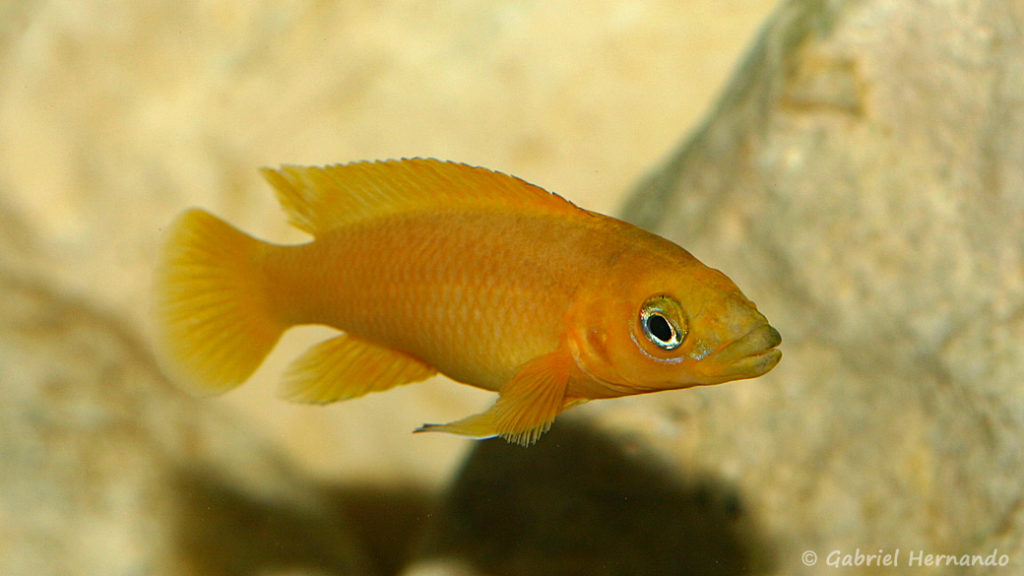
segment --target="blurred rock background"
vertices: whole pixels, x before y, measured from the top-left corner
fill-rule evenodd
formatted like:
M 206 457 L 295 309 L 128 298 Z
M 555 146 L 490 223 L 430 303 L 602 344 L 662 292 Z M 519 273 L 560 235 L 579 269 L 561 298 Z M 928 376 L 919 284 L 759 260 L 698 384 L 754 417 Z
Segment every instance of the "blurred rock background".
M 250 385 L 223 399 L 196 402 L 179 394 L 152 365 L 146 336 L 150 268 L 164 225 L 188 205 L 202 205 L 254 234 L 280 241 L 298 241 L 255 169 L 284 162 L 321 163 L 417 155 L 456 159 L 518 174 L 597 210 L 612 212 L 639 177 L 668 152 L 708 108 L 775 1 L 414 2 L 410 1 L 285 2 L 193 1 L 93 1 L 0 2 L 0 380 L 0 574 L 385 574 L 397 571 L 436 494 L 454 476 L 472 443 L 454 437 L 409 435 L 419 423 L 458 418 L 491 403 L 492 396 L 440 380 L 324 409 L 289 406 L 273 398 L 280 366 L 320 334 L 312 329 L 291 334 Z
M 937 574 L 1014 574 L 1024 566 L 1024 44 L 1024 1 L 785 1 L 752 44 L 774 2 L 685 2 L 585 2 L 109 3 L 43 2 L 0 5 L 0 574 L 381 574 L 428 575 L 831 574 L 830 555 L 900 551 L 900 567 L 853 566 L 845 574 L 909 573 L 910 553 L 1006 555 L 1008 566 L 923 568 Z M 674 239 L 734 279 L 783 333 L 784 360 L 775 371 L 755 381 L 590 404 L 572 411 L 533 449 L 408 434 L 421 421 L 460 417 L 489 403 L 491 396 L 438 380 L 323 409 L 288 406 L 273 399 L 274 380 L 283 363 L 321 333 L 311 329 L 290 335 L 251 384 L 219 400 L 197 402 L 178 393 L 152 365 L 145 338 L 148 274 L 162 226 L 186 204 L 203 205 L 257 235 L 281 241 L 302 239 L 288 228 L 255 167 L 283 162 L 318 163 L 411 155 L 452 158 L 509 171 L 600 211 L 614 212 Z
M 1024 247 L 1024 1 L 958 2 L 788 2 L 782 5 L 706 125 L 640 187 L 624 211 L 626 217 L 715 259 L 758 303 L 784 336 L 784 364 L 757 383 L 638 401 L 638 413 L 664 427 L 629 425 L 685 474 L 716 475 L 733 486 L 769 538 L 778 574 L 833 573 L 829 558 L 901 551 L 900 571 L 911 571 L 911 555 L 975 555 L 1004 562 L 1004 566 L 932 567 L 936 574 L 1010 574 L 1024 565 Z M 609 426 L 619 430 L 623 409 L 603 405 Z M 862 565 L 850 569 L 852 573 L 890 574 L 895 568 Z M 818 555 L 813 570 L 806 567 L 807 551 Z
M 236 2 L 218 1 L 181 2 L 13 2 L 0 4 L 0 151 L 0 212 L 13 226 L 6 234 L 30 249 L 40 274 L 65 291 L 86 297 L 145 333 L 150 265 L 164 226 L 185 206 L 201 205 L 255 234 L 280 241 L 302 241 L 303 235 L 288 228 L 270 189 L 257 174 L 257 167 L 282 163 L 326 163 L 408 156 L 434 156 L 499 168 L 544 185 L 596 210 L 612 211 L 639 177 L 672 149 L 682 133 L 707 109 L 773 2 L 458 2 Z M 435 484 L 452 468 L 467 443 L 437 436 L 414 445 L 407 433 L 427 419 L 444 421 L 486 406 L 491 396 L 446 383 L 406 388 L 385 396 L 319 411 L 284 405 L 272 397 L 278 369 L 311 339 L 295 333 L 256 381 L 223 401 L 247 413 L 268 436 L 284 441 L 286 451 L 303 465 L 331 477 L 411 479 Z

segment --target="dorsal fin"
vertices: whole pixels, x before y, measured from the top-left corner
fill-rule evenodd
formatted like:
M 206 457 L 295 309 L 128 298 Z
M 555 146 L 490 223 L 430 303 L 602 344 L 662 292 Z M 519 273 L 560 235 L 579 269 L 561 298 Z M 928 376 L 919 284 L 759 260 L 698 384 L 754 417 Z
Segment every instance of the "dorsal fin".
M 530 206 L 537 209 L 559 212 L 576 212 L 581 211 L 563 198 L 513 176 L 478 167 L 432 159 L 409 159 L 351 163 L 321 167 L 283 166 L 276 170 L 265 168 L 260 171 L 276 190 L 278 199 L 293 225 L 300 229 L 315 235 L 366 219 L 402 212 L 440 207 L 457 203 L 504 205 L 515 207 Z

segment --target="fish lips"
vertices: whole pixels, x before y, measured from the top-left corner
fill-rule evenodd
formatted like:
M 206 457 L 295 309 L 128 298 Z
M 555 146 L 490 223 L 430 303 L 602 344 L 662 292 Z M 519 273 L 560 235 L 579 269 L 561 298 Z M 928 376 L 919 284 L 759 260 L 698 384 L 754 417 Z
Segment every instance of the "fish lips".
M 781 342 L 781 336 L 777 330 L 768 324 L 764 324 L 752 330 L 732 343 L 718 351 L 714 356 L 715 363 L 725 368 L 733 378 L 749 378 L 761 375 L 769 371 L 777 365 L 781 359 L 782 352 L 776 348 Z

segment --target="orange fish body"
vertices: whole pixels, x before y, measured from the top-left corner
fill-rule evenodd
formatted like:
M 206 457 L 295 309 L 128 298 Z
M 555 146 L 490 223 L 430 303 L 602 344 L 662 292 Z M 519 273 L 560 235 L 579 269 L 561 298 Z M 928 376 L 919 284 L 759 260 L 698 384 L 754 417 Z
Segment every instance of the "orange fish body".
M 514 443 L 533 444 L 561 411 L 582 401 L 724 382 L 761 375 L 777 365 L 779 335 L 725 275 L 705 266 L 677 245 L 619 220 L 582 210 L 557 196 L 515 178 L 489 170 L 433 160 L 415 159 L 314 168 L 292 167 L 264 171 L 292 223 L 315 237 L 311 243 L 293 246 L 271 245 L 247 236 L 204 211 L 188 210 L 173 225 L 157 274 L 157 329 L 163 363 L 186 385 L 201 393 L 219 393 L 242 383 L 253 373 L 287 327 L 323 323 L 342 333 L 308 350 L 286 370 L 282 395 L 297 402 L 328 403 L 421 380 L 439 372 L 461 382 L 500 393 L 490 410 L 453 423 L 421 427 L 477 437 L 501 436 Z

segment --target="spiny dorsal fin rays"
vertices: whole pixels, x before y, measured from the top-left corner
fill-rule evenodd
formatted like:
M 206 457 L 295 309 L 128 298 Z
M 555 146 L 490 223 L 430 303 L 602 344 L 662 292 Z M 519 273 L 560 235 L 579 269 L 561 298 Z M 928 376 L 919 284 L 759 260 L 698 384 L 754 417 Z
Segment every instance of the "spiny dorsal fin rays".
M 276 170 L 265 168 L 260 171 L 276 191 L 278 198 L 292 225 L 314 235 L 370 218 L 419 209 L 436 209 L 454 202 L 502 205 L 559 212 L 582 212 L 569 202 L 557 195 L 515 177 L 483 168 L 432 159 L 409 159 L 354 163 L 321 167 L 283 166 Z

